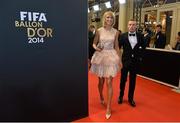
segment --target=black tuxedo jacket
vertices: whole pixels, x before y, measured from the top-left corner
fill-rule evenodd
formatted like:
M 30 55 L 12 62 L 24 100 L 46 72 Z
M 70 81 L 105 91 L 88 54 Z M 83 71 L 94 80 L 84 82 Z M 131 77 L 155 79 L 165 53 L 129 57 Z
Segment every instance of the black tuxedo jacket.
M 148 33 L 144 38 L 144 42 L 146 47 L 150 47 L 149 46 L 151 39 L 150 35 Z
M 135 68 L 138 63 L 142 61 L 143 53 L 145 49 L 144 36 L 141 34 L 136 32 L 137 42 L 137 43 L 133 49 L 132 48 L 128 38 L 128 32 L 127 32 L 125 33 L 124 33 L 120 36 L 119 41 L 119 46 L 120 48 L 123 47 L 122 61 L 123 67 L 128 67 L 135 66 Z
M 155 44 L 155 48 L 163 48 L 164 50 L 166 43 L 166 38 L 165 34 L 161 33 L 163 32 L 158 32 L 156 35 L 156 40 L 154 44 Z
M 95 49 L 93 47 L 93 41 L 95 36 L 96 35 L 92 33 L 94 32 L 89 31 L 88 35 L 88 39 L 89 43 L 88 41 L 89 45 L 89 58 L 90 60 L 93 55 L 95 51 Z

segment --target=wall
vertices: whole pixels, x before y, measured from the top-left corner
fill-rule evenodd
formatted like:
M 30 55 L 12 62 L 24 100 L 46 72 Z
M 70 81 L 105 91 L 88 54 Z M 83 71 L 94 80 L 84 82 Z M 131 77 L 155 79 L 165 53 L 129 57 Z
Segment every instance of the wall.
M 142 9 L 142 15 L 141 22 L 144 22 L 144 15 L 149 12 L 152 11 L 158 11 L 156 12 L 157 14 L 157 23 L 161 22 L 160 21 L 160 12 L 167 11 L 173 11 L 172 26 L 171 30 L 171 34 L 169 38 L 170 38 L 170 43 L 171 47 L 174 47 L 176 43 L 177 32 L 180 31 L 180 25 L 179 27 L 180 23 L 180 2 L 175 2 L 177 3 L 165 4 L 157 8 L 153 7 L 147 7 Z

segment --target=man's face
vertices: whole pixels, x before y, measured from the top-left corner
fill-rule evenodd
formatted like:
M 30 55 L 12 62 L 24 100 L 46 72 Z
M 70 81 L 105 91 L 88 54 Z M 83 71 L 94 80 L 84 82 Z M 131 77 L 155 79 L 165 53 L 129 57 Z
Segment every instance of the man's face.
M 177 41 L 180 42 L 180 36 L 178 34 L 177 39 Z
M 161 28 L 160 27 L 156 27 L 156 31 L 157 33 L 161 31 Z
M 128 28 L 129 32 L 135 32 L 137 27 L 136 22 L 137 21 L 129 21 L 128 24 Z
M 93 32 L 94 32 L 95 28 L 90 28 L 90 31 Z

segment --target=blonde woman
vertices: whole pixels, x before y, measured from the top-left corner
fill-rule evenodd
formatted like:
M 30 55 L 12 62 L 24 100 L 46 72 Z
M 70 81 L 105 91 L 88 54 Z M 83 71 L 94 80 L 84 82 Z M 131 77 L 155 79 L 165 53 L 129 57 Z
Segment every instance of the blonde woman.
M 111 117 L 111 104 L 113 93 L 112 83 L 113 77 L 115 77 L 119 70 L 119 65 L 120 61 L 119 56 L 119 51 L 118 38 L 119 34 L 117 30 L 113 28 L 113 26 L 115 23 L 115 16 L 113 12 L 110 11 L 106 12 L 105 12 L 103 16 L 103 26 L 97 30 L 93 43 L 93 48 L 96 50 L 92 57 L 91 63 L 92 65 L 90 71 L 98 76 L 99 80 L 98 87 L 100 98 L 101 105 L 105 103 L 103 93 L 103 86 L 105 81 L 106 81 L 107 89 L 107 104 L 106 115 L 105 115 L 107 120 L 108 119 Z

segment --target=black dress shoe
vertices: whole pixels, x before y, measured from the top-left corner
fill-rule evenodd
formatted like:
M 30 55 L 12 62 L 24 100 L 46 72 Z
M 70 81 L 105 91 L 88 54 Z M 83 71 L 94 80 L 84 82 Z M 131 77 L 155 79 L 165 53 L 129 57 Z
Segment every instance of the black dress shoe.
M 118 104 L 122 104 L 123 100 L 122 96 L 121 98 L 120 96 L 118 99 Z
M 134 101 L 135 100 L 128 100 L 129 104 L 133 107 L 136 107 L 136 105 Z

